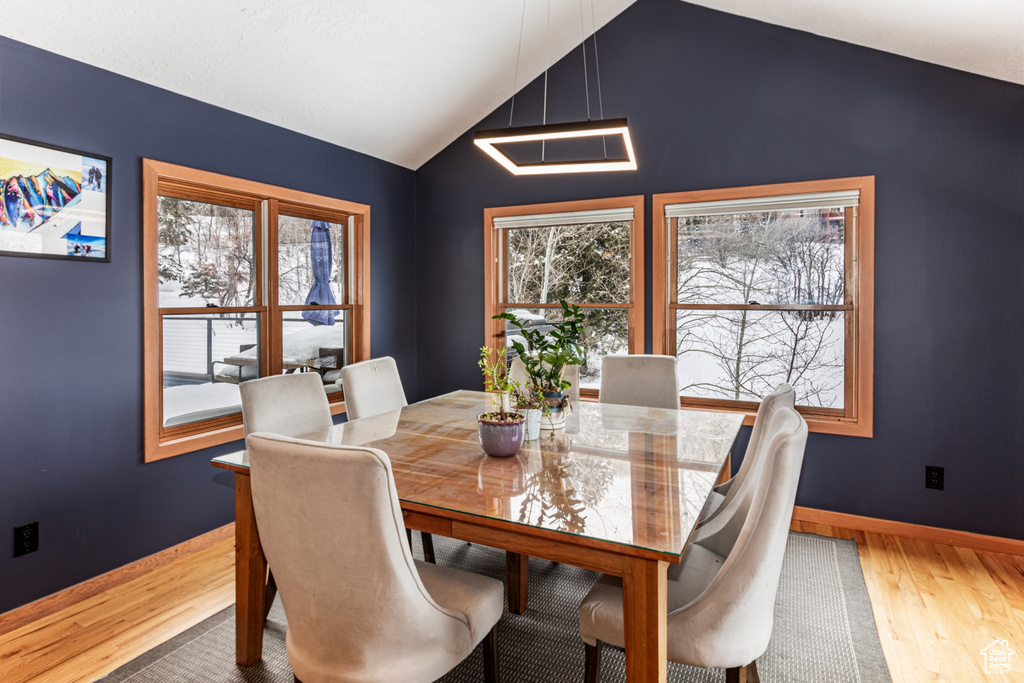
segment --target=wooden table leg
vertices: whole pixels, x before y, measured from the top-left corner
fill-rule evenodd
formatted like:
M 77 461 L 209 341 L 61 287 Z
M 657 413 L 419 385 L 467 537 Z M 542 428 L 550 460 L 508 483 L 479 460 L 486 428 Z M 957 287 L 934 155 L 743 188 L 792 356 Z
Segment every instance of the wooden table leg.
M 716 479 L 715 486 L 723 484 L 730 480 L 732 478 L 731 463 L 731 451 L 727 456 L 725 462 L 717 480 Z
M 630 558 L 624 560 L 623 591 L 623 600 L 625 639 L 626 676 L 628 683 L 666 683 L 667 676 L 667 563 L 663 561 Z
M 506 559 L 508 594 L 508 606 L 511 613 L 522 614 L 527 609 L 528 588 L 529 556 L 523 554 L 506 551 Z
M 250 666 L 261 659 L 264 621 L 266 612 L 267 586 L 267 564 L 260 541 L 252 501 L 250 476 L 235 473 L 235 572 L 236 594 L 236 662 L 242 666 Z

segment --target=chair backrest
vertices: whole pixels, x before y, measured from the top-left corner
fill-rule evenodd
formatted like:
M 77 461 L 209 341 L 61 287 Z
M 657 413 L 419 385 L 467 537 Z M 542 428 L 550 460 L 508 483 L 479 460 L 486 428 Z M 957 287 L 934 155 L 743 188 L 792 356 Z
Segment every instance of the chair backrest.
M 719 571 L 704 591 L 690 603 L 669 613 L 669 658 L 673 659 L 673 641 L 686 651 L 677 655 L 691 665 L 724 668 L 744 666 L 764 653 L 771 635 L 775 601 L 807 438 L 807 423 L 794 409 L 782 407 L 760 437 L 768 442 L 764 472 L 758 481 L 753 502 L 737 539 Z
M 436 658 L 429 653 L 454 642 L 467 651 L 472 648 L 471 629 L 465 615 L 440 607 L 424 587 L 405 539 L 405 528 L 388 456 L 378 449 L 336 446 L 257 432 L 246 438 L 251 467 L 252 495 L 261 542 L 275 578 L 288 621 L 287 646 L 289 661 L 298 676 L 310 681 L 326 675 L 332 680 L 398 681 L 403 680 L 434 680 L 448 670 L 430 671 Z
M 329 427 L 333 424 L 329 404 L 320 376 L 313 372 L 278 375 L 242 382 L 239 386 L 244 431 L 247 435 L 254 432 L 267 432 L 289 436 L 298 436 Z
M 341 381 L 344 392 L 348 419 L 352 420 L 385 412 L 408 405 L 395 360 L 391 357 L 382 357 L 352 364 L 341 369 Z
M 599 402 L 617 404 L 670 409 L 678 409 L 680 405 L 676 367 L 676 360 L 675 356 L 639 354 L 635 355 L 609 355 L 604 357 L 602 364 Z
M 718 528 L 726 524 L 725 517 L 745 514 L 763 462 L 766 448 L 761 448 L 764 442 L 762 437 L 768 425 L 783 407 L 793 409 L 795 404 L 795 391 L 790 385 L 783 383 L 778 386 L 775 391 L 764 397 L 758 409 L 748 444 L 738 472 L 729 485 L 728 491 L 718 508 L 701 521 L 703 526 L 715 524 Z

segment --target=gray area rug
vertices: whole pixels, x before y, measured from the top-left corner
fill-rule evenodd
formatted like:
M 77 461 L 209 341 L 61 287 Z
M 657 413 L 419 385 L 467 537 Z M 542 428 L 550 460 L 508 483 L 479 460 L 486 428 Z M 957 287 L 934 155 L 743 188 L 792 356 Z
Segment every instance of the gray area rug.
M 891 681 L 880 645 L 854 542 L 796 533 L 790 533 L 775 611 L 774 632 L 767 651 L 757 662 L 761 681 L 795 683 L 870 683 Z M 574 682 L 583 680 L 584 648 L 578 634 L 577 607 L 597 576 L 592 572 L 531 557 L 530 564 L 529 608 L 524 615 L 504 614 L 498 631 L 502 683 Z M 165 683 L 202 681 L 232 683 L 292 683 L 284 642 L 286 622 L 279 599 L 272 608 L 265 631 L 263 661 L 245 670 L 234 665 L 234 607 L 228 608 L 108 675 L 102 680 Z M 435 550 L 439 563 L 504 580 L 504 551 L 434 536 Z M 705 670 L 669 663 L 669 681 L 676 683 L 708 683 L 726 680 L 723 670 Z M 483 676 L 481 647 L 440 681 L 447 683 L 477 683 Z M 624 658 L 621 649 L 603 648 L 601 683 L 625 683 Z M 417 533 L 415 555 L 422 557 Z

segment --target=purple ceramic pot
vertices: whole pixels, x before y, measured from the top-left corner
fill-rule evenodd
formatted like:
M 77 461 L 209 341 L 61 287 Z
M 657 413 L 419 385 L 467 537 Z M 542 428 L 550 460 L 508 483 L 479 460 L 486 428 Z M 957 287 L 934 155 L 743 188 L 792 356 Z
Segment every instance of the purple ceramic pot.
M 507 457 L 515 455 L 522 446 L 524 438 L 524 417 L 517 413 L 512 413 L 516 420 L 512 422 L 497 422 L 485 419 L 483 414 L 478 416 L 478 435 L 480 443 L 485 453 L 497 457 Z

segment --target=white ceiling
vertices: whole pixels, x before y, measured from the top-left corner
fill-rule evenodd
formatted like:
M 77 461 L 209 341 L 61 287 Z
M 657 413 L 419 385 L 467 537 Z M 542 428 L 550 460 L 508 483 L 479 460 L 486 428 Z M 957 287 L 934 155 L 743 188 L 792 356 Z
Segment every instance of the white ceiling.
M 689 0 L 691 3 L 921 60 L 1024 85 L 1024 0 Z
M 525 0 L 525 5 L 511 0 L 248 0 L 25 0 L 3 3 L 0 34 L 96 66 L 413 169 L 417 168 L 509 98 L 514 86 L 519 89 L 593 33 L 636 0 L 593 0 L 593 21 L 590 0 L 551 0 L 549 29 L 546 0 Z M 697 4 L 1024 85 L 1024 0 L 692 0 Z M 521 57 L 516 77 L 521 24 L 523 28 Z

